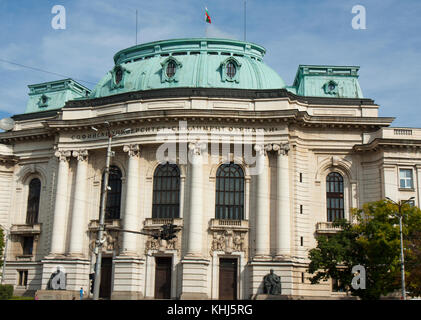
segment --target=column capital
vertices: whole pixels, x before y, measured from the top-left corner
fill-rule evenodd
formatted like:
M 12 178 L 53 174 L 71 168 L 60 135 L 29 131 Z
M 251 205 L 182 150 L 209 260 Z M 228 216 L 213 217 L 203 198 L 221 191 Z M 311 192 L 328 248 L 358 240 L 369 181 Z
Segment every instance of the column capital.
M 278 155 L 288 155 L 288 152 L 290 149 L 289 143 L 280 144 L 282 143 L 280 143 L 276 143 L 272 145 L 272 149 L 273 151 L 278 153 Z
M 71 156 L 72 152 L 68 150 L 65 150 L 67 151 L 57 149 L 54 154 L 58 159 L 60 161 L 68 161 Z
M 129 145 L 124 145 L 123 150 L 125 152 L 127 152 L 129 157 L 135 157 L 139 155 L 140 153 L 140 145 L 136 144 L 131 144 Z
M 194 155 L 201 155 L 203 150 L 207 149 L 206 148 L 206 143 L 204 142 L 190 142 L 188 145 L 189 150 L 191 150 Z
M 78 150 L 74 150 L 72 153 L 73 157 L 77 158 L 78 161 L 84 161 L 88 160 L 88 150 L 86 149 L 82 149 Z
M 260 155 L 267 155 L 267 152 L 272 151 L 272 144 L 257 144 L 254 146 L 254 150 Z

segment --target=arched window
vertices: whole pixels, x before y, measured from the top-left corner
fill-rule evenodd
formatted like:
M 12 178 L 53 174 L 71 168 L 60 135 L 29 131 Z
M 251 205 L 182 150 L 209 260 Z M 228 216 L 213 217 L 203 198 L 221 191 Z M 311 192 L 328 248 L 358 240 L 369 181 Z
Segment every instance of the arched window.
M 32 225 L 37 223 L 38 221 L 39 207 L 40 199 L 41 183 L 39 179 L 35 178 L 30 181 L 29 186 L 28 198 L 27 207 L 26 224 L 28 224 Z
M 120 219 L 121 196 L 122 184 L 122 179 L 121 181 L 122 175 L 121 170 L 116 166 L 110 166 L 109 171 L 109 179 L 108 184 L 109 188 L 107 192 L 107 198 L 105 214 L 105 219 Z M 102 185 L 104 182 L 104 173 L 102 179 Z
M 216 176 L 216 185 L 215 218 L 219 219 L 240 220 L 244 219 L 244 173 L 242 169 L 239 165 L 232 163 L 227 164 L 223 164 L 218 168 Z
M 180 172 L 178 166 L 174 164 L 167 163 L 158 165 L 154 173 L 153 192 L 153 197 L 152 218 L 179 218 L 180 188 Z
M 174 61 L 169 61 L 168 65 L 167 63 L 166 73 L 168 78 L 172 78 L 175 74 L 176 70 L 176 65 Z
M 227 65 L 227 76 L 230 78 L 234 78 L 234 77 L 236 73 L 236 68 L 234 63 L 233 62 L 229 62 Z
M 332 222 L 332 221 L 344 218 L 344 185 L 343 178 L 338 172 L 333 172 L 327 175 L 326 182 L 326 186 L 327 208 L 327 216 L 328 222 Z

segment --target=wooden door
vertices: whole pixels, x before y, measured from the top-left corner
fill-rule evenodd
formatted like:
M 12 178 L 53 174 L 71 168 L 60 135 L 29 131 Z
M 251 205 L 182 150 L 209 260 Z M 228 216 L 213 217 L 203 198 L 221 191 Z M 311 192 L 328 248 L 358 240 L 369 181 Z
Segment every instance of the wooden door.
M 101 298 L 108 299 L 111 297 L 112 277 L 112 258 L 102 258 L 101 267 L 101 279 L 99 297 Z
M 227 259 L 221 258 L 219 266 L 219 299 L 224 300 L 237 300 L 237 259 Z
M 156 264 L 155 275 L 155 299 L 171 299 L 171 278 L 172 262 L 172 258 L 164 257 L 155 257 Z

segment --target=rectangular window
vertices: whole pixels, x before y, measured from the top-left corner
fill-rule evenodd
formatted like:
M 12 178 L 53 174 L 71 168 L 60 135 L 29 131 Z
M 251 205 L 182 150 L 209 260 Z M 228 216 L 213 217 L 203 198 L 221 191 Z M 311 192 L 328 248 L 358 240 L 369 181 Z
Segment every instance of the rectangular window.
M 23 240 L 23 246 L 22 244 L 23 250 L 23 255 L 32 255 L 33 253 L 33 242 L 34 238 L 32 237 L 24 237 Z
M 413 189 L 413 173 L 412 169 L 401 169 L 399 170 L 400 184 L 400 188 L 405 189 Z
M 303 245 L 303 237 L 300 237 L 300 241 L 302 247 Z
M 302 173 L 300 173 L 299 178 L 300 183 L 302 183 L 303 179 L 303 177 Z
M 21 270 L 19 271 L 18 272 L 18 286 L 27 286 L 28 275 L 28 271 L 26 270 Z
M 303 271 L 301 274 L 301 282 L 304 283 L 305 281 L 305 275 Z

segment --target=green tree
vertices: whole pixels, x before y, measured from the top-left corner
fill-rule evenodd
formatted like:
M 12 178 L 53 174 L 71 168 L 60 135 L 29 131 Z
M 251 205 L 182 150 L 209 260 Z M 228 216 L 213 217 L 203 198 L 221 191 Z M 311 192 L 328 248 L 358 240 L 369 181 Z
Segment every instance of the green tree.
M 350 291 L 354 295 L 366 300 L 377 299 L 400 289 L 400 246 L 399 219 L 396 214 L 397 206 L 388 201 L 383 200 L 378 202 L 366 203 L 360 211 L 354 209 L 352 213 L 356 223 L 350 223 L 344 220 L 336 221 L 333 225 L 341 227 L 342 231 L 332 235 L 317 237 L 317 247 L 309 251 L 310 262 L 308 271 L 315 275 L 310 279 L 313 284 L 330 278 L 337 279 L 339 284 L 339 288 Z M 406 205 L 402 206 L 403 221 L 403 231 L 405 242 L 405 257 L 409 263 L 406 270 L 407 280 L 416 281 L 411 278 L 411 273 L 416 278 L 416 273 L 421 264 L 421 260 L 416 256 L 416 252 L 411 245 L 416 234 L 421 228 L 421 211 L 417 208 Z M 364 266 L 366 273 L 366 289 L 354 289 L 351 285 L 353 275 L 351 269 L 357 265 Z M 408 288 L 414 287 L 409 284 Z
M 415 231 L 410 239 L 409 247 L 406 251 L 410 250 L 410 254 L 405 257 L 406 261 L 405 262 L 405 268 L 409 271 L 409 275 L 406 281 L 406 285 L 410 295 L 414 297 L 421 297 L 421 236 L 421 230 Z

